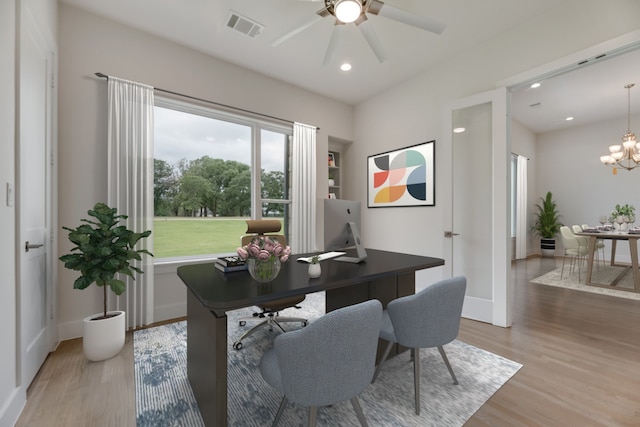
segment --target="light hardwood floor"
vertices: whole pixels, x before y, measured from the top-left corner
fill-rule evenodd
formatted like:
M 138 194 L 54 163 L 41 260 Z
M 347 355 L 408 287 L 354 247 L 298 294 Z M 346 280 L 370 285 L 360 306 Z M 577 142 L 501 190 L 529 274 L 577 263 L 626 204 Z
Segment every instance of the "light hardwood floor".
M 640 301 L 599 295 L 528 283 L 532 279 L 552 269 L 560 260 L 534 258 L 513 264 L 512 273 L 514 281 L 513 299 L 514 305 L 513 326 L 507 329 L 463 319 L 458 339 L 524 364 L 523 368 L 509 381 L 467 422 L 465 426 L 640 426 Z M 60 426 L 70 427 L 111 426 L 118 427 L 135 426 L 135 393 L 132 340 L 129 333 L 123 353 L 106 362 L 90 363 L 83 358 L 81 340 L 64 341 L 49 357 L 28 392 L 28 402 L 17 424 L 21 427 Z

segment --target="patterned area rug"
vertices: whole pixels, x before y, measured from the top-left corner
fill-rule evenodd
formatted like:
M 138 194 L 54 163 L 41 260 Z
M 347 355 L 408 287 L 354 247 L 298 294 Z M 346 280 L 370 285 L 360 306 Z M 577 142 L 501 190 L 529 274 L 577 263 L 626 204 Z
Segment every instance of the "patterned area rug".
M 620 281 L 616 285 L 607 288 L 587 285 L 585 284 L 586 276 L 585 268 L 583 268 L 579 275 L 577 270 L 571 272 L 568 265 L 565 265 L 564 272 L 561 280 L 561 268 L 556 269 L 530 281 L 534 283 L 565 288 L 631 299 L 640 300 L 640 293 L 631 291 L 620 290 L 615 288 L 634 289 L 633 278 L 631 270 L 624 267 L 612 266 L 608 265 L 604 266 L 594 267 L 592 278 L 592 282 L 604 285 L 610 285 L 626 268 L 626 272 Z
M 413 371 L 408 352 L 386 362 L 375 384 L 370 385 L 359 397 L 365 416 L 372 426 L 462 426 L 484 403 L 493 394 L 523 366 L 517 363 L 456 340 L 444 347 L 460 384 L 454 386 L 444 363 L 436 349 L 421 350 L 421 416 L 416 416 L 414 410 Z M 204 426 L 186 375 L 186 322 L 180 322 L 135 332 L 134 337 L 137 413 L 137 427 L 175 426 L 196 427 Z M 246 339 L 240 352 L 230 348 L 234 338 L 254 322 L 249 322 L 242 328 L 238 326 L 238 318 L 252 314 L 253 308 L 228 312 L 229 348 L 228 394 L 229 398 L 228 425 L 246 427 L 271 425 L 282 397 L 263 381 L 258 367 L 261 355 L 270 347 L 277 332 L 269 332 L 266 328 Z M 358 426 L 359 423 L 349 401 L 318 410 L 318 426 Z M 324 314 L 324 292 L 307 296 L 302 309 L 287 309 L 283 314 L 312 320 Z M 279 425 L 284 427 L 306 425 L 309 410 L 289 403 Z M 290 329 L 297 328 L 296 324 L 289 324 Z

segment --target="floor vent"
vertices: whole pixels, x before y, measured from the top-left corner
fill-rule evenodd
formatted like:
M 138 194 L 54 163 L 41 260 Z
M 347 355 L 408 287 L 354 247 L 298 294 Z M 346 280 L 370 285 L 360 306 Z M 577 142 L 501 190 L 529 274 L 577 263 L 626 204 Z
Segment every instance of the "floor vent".
M 262 31 L 265 27 L 263 25 L 246 17 L 241 15 L 234 11 L 230 11 L 226 21 L 226 25 L 230 28 L 250 37 L 253 38 L 257 37 Z

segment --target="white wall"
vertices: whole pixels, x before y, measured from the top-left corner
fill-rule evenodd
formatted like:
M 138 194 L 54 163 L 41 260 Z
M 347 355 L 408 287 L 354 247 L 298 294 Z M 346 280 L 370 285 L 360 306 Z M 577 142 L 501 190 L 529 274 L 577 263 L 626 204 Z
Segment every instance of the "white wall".
M 173 43 L 63 4 L 60 8 L 60 55 L 59 130 L 60 176 L 59 225 L 75 226 L 95 202 L 107 200 L 106 133 L 106 81 L 93 76 L 96 71 L 165 89 L 273 116 L 318 126 L 318 195 L 325 195 L 327 178 L 326 157 L 329 136 L 345 140 L 353 139 L 353 107 L 258 74 Z M 80 320 L 100 310 L 100 297 L 97 287 L 81 291 L 71 289 L 76 274 L 61 268 L 59 274 L 59 337 L 63 339 L 81 336 Z M 176 265 L 159 267 L 156 272 L 155 305 L 156 321 L 185 314 L 186 289 L 175 273 Z M 59 253 L 66 253 L 71 247 L 66 238 L 60 238 Z
M 495 88 L 497 82 L 632 31 L 639 28 L 640 2 L 627 0 L 599 1 L 586 1 L 573 0 L 560 2 L 558 7 L 489 41 L 457 55 L 417 77 L 376 96 L 356 107 L 355 142 L 350 146 L 345 169 L 345 182 L 351 183 L 346 192 L 347 197 L 361 200 L 366 206 L 366 158 L 371 155 L 429 140 L 436 139 L 436 207 L 364 209 L 362 236 L 367 246 L 447 258 L 448 254 L 443 253 L 443 195 L 451 189 L 449 168 L 443 161 L 438 141 L 442 141 L 444 107 L 450 101 Z M 433 269 L 419 276 L 419 280 L 431 281 L 441 278 L 442 272 Z
M 616 204 L 631 204 L 636 207 L 640 223 L 640 193 L 638 189 L 640 182 L 640 170 L 627 171 L 620 168 L 615 176 L 610 168 L 605 166 L 600 162 L 599 157 L 608 153 L 608 146 L 618 142 L 627 129 L 627 118 L 600 122 L 559 131 L 549 132 L 537 135 L 536 152 L 537 165 L 536 172 L 536 186 L 539 190 L 538 198 L 548 191 L 552 191 L 560 213 L 562 223 L 566 225 L 582 224 L 599 225 L 599 215 L 609 215 Z M 630 261 L 628 245 L 621 244 L 617 246 L 616 258 L 622 261 Z M 640 114 L 634 114 L 631 119 L 632 129 L 640 126 Z M 561 242 L 557 239 L 556 254 L 562 254 Z M 609 257 L 609 248 L 604 253 Z

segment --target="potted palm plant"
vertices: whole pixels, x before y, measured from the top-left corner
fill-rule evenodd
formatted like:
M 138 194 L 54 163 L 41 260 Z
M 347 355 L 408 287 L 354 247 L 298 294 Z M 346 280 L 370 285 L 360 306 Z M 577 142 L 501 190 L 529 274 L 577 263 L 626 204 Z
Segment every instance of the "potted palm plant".
M 544 198 L 540 197 L 541 203 L 535 205 L 537 211 L 534 215 L 534 221 L 532 230 L 535 234 L 540 237 L 542 256 L 554 256 L 555 252 L 555 236 L 559 231 L 562 225 L 555 201 L 554 202 L 552 194 L 549 190 Z
M 125 283 L 117 277 L 118 273 L 133 277 L 133 272 L 144 273 L 141 269 L 132 264 L 133 260 L 141 261 L 143 254 L 154 256 L 145 249 L 135 249 L 137 242 L 151 234 L 150 230 L 139 233 L 130 230 L 118 223 L 128 217 L 124 215 L 118 215 L 117 210 L 102 203 L 97 203 L 87 214 L 96 220 L 81 219 L 82 224 L 75 228 L 61 227 L 69 232 L 68 238 L 76 246 L 71 249 L 71 253 L 64 255 L 59 258 L 67 269 L 80 271 L 81 275 L 74 281 L 74 289 L 85 289 L 94 283 L 103 289 L 103 312 L 85 318 L 83 322 L 83 347 L 86 357 L 92 361 L 106 360 L 118 354 L 124 345 L 125 333 L 125 313 L 121 311 L 107 311 L 107 287 L 117 295 L 121 295 L 126 289 Z

